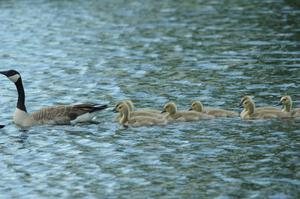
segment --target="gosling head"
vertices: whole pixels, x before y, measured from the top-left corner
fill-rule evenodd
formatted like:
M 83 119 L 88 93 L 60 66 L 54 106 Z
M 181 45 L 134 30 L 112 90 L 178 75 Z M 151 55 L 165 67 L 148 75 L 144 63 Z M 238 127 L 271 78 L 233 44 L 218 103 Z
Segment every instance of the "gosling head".
M 114 112 L 121 112 L 119 113 L 129 112 L 129 108 L 127 104 L 123 103 L 119 104 L 116 108 L 115 106 Z
M 242 97 L 240 102 L 239 107 L 242 108 L 243 106 L 243 102 L 247 100 L 252 100 L 252 96 L 247 96 L 249 95 Z
M 203 110 L 203 106 L 201 102 L 199 101 L 196 101 L 192 102 L 191 108 L 188 110 L 193 111 L 202 112 Z
M 19 72 L 15 70 L 10 70 L 6 71 L 0 71 L 0 73 L 4 75 L 13 82 L 16 83 L 21 77 L 21 76 Z
M 166 112 L 170 114 L 175 114 L 177 112 L 177 108 L 175 103 L 171 102 L 170 102 L 168 103 L 167 103 L 164 107 L 162 112 L 160 113 L 165 113 Z
M 242 103 L 242 107 L 247 110 L 249 110 L 252 105 L 253 107 L 253 102 L 251 98 L 249 99 L 245 99 Z
M 113 110 L 113 112 L 119 112 L 118 109 L 119 111 L 118 107 L 124 102 L 118 102 L 115 106 Z
M 283 96 L 280 100 L 279 105 L 287 106 L 291 106 L 292 104 L 292 100 L 290 96 Z
M 119 103 L 119 105 L 117 104 L 118 106 L 115 107 L 114 112 L 118 112 L 124 115 L 123 116 L 121 119 L 121 124 L 126 128 L 128 128 L 128 125 L 125 123 L 128 121 L 128 117 L 130 117 L 130 115 L 129 108 L 127 104 L 123 102 Z
M 133 104 L 131 100 L 124 100 L 126 101 L 121 101 L 116 104 L 114 109 L 112 110 L 115 112 L 119 112 L 118 109 L 119 106 L 123 104 L 126 104 L 128 106 L 129 110 L 129 111 L 133 111 Z

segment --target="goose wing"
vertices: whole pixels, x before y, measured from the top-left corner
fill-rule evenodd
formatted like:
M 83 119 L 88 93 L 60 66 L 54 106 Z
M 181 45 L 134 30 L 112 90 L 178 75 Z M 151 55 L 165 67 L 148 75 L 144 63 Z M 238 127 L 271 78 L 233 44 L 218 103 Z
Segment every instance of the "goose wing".
M 77 105 L 63 105 L 53 106 L 41 109 L 40 111 L 35 112 L 31 114 L 34 120 L 39 122 L 40 123 L 52 123 L 50 122 L 57 124 L 68 124 L 73 120 L 82 115 L 87 113 L 91 113 L 102 110 L 108 107 L 106 106 L 108 105 L 87 104 L 79 104 Z
M 91 113 L 105 109 L 109 106 L 105 105 L 89 104 L 80 104 L 72 106 L 70 112 L 69 111 L 69 116 L 71 119 L 72 120 L 76 119 L 77 117 L 87 113 Z

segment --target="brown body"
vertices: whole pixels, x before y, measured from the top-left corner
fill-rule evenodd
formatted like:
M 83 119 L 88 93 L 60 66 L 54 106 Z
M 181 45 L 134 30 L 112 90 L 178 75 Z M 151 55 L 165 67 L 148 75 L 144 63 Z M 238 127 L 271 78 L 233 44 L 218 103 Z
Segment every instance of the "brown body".
M 189 110 L 196 111 L 202 113 L 207 113 L 205 114 L 211 115 L 215 117 L 237 117 L 238 115 L 238 113 L 233 111 L 231 111 L 220 109 L 216 109 L 212 108 L 204 109 L 203 104 L 199 101 L 194 101 L 191 106 L 191 109 Z
M 162 125 L 163 125 L 167 124 L 167 120 L 164 118 L 158 118 L 146 116 L 132 116 L 130 110 L 130 109 L 126 103 L 121 103 L 117 108 L 116 106 L 115 111 L 121 113 L 122 117 L 120 118 L 119 123 L 126 127 L 128 126 L 132 126 L 136 127 L 141 126 Z
M 213 119 L 214 117 L 210 115 L 207 114 L 194 111 L 177 111 L 177 108 L 175 103 L 169 102 L 171 103 L 167 103 L 164 107 L 163 112 L 167 112 L 168 113 L 167 118 L 170 121 L 181 121 L 185 122 L 190 121 L 197 121 L 203 119 Z

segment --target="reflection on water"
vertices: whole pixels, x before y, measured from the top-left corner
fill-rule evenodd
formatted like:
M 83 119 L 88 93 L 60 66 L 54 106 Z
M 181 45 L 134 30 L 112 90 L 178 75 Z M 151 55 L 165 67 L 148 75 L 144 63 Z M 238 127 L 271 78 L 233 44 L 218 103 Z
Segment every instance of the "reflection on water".
M 197 0 L 187 1 L 87 1 L 36 1 L 0 1 L 1 42 L 0 55 L 1 70 L 13 68 L 19 70 L 23 76 L 29 112 L 48 105 L 86 102 L 109 103 L 113 107 L 118 100 L 132 99 L 137 107 L 150 107 L 161 109 L 166 102 L 175 101 L 180 109 L 188 109 L 192 100 L 201 100 L 205 106 L 213 106 L 239 111 L 238 105 L 241 95 L 254 95 L 257 106 L 271 105 L 275 106 L 282 95 L 292 95 L 296 106 L 300 107 L 299 85 L 300 81 L 300 42 L 299 5 L 294 1 L 277 1 L 273 0 L 244 2 L 234 0 L 229 2 Z M 16 92 L 14 86 L 6 78 L 0 77 L 1 123 L 8 125 L 0 132 L 0 195 L 12 198 L 99 198 L 251 198 L 298 198 L 300 182 L 299 153 L 300 134 L 298 120 L 242 121 L 238 118 L 169 125 L 165 127 L 146 127 L 125 129 L 114 122 L 116 116 L 110 111 L 102 112 L 97 116 L 95 124 L 72 126 L 52 126 L 34 127 L 25 132 L 18 131 L 11 118 L 16 102 Z

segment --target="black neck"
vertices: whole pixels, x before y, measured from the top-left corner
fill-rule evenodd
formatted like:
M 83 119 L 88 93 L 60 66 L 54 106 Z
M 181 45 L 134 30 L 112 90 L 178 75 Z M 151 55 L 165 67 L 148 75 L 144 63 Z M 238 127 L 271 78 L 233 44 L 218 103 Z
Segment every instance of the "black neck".
M 27 112 L 25 104 L 25 94 L 23 85 L 21 77 L 20 77 L 16 83 L 15 84 L 17 89 L 18 95 L 17 108 L 23 111 Z

